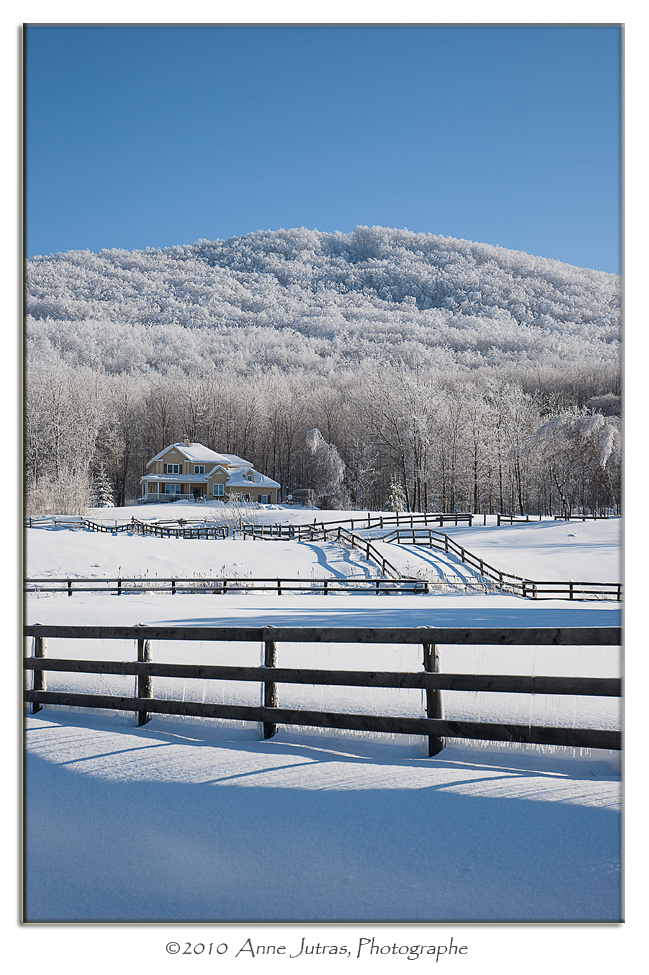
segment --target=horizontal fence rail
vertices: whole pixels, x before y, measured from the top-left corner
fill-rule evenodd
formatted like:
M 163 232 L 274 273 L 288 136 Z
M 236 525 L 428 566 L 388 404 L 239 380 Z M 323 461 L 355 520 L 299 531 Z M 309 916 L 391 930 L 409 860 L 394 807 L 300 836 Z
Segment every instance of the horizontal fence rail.
M 25 660 L 25 670 L 33 672 L 33 688 L 25 691 L 25 698 L 35 713 L 47 705 L 134 711 L 141 726 L 155 713 L 261 722 L 265 739 L 273 736 L 280 724 L 427 736 L 429 757 L 441 752 L 446 737 L 620 750 L 621 732 L 612 730 L 446 720 L 443 715 L 441 691 L 475 691 L 620 697 L 622 690 L 619 678 L 537 677 L 518 675 L 448 674 L 439 672 L 439 645 L 580 646 L 620 646 L 620 627 L 530 628 L 398 628 L 253 627 L 69 626 L 35 624 L 25 627 L 25 636 L 34 638 L 33 655 Z M 426 718 L 401 717 L 280 708 L 277 685 L 294 683 L 317 685 L 422 689 L 426 696 Z M 279 643 L 306 643 L 419 644 L 423 647 L 423 670 L 416 673 L 283 668 L 276 665 Z M 152 661 L 152 641 L 188 641 L 263 642 L 264 666 L 255 667 L 159 663 Z M 153 677 L 216 680 L 252 681 L 262 685 L 264 704 L 256 707 L 158 699 L 151 694 Z M 132 675 L 137 677 L 136 697 L 46 691 L 46 671 L 73 673 Z M 67 639 L 134 640 L 137 648 L 137 661 L 76 660 L 47 657 L 47 638 Z

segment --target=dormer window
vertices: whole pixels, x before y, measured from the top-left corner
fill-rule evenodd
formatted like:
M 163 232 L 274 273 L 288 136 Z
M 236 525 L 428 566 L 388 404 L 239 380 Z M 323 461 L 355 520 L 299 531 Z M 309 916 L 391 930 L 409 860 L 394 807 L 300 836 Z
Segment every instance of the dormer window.
M 245 480 L 250 481 L 252 482 L 254 479 L 252 474 L 246 474 L 245 476 Z
M 194 474 L 197 475 L 204 475 L 205 473 L 205 465 L 194 465 Z

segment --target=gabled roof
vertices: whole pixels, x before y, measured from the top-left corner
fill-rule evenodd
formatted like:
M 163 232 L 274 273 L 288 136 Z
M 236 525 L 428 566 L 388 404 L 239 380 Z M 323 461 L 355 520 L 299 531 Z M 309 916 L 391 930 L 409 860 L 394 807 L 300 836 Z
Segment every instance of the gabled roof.
M 255 470 L 248 465 L 237 467 L 228 474 L 227 486 L 266 488 L 278 488 L 281 486 L 277 482 Z M 245 475 L 253 474 L 253 481 L 246 480 Z
M 232 463 L 226 455 L 220 454 L 199 443 L 191 443 L 187 445 L 183 442 L 179 442 L 166 447 L 150 460 L 147 466 L 157 461 L 162 460 L 169 450 L 174 448 L 190 462 L 197 463 L 209 463 L 213 465 L 222 465 L 226 467 L 232 466 Z

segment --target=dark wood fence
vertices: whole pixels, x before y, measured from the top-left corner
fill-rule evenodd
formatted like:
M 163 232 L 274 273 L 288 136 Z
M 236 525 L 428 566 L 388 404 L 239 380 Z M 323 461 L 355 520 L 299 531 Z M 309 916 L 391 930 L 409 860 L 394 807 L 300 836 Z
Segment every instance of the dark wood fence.
M 470 513 L 395 513 L 372 516 L 370 512 L 365 516 L 350 519 L 314 520 L 312 524 L 287 524 L 259 525 L 245 522 L 241 519 L 238 524 L 218 524 L 218 512 L 214 520 L 200 519 L 178 519 L 159 521 L 142 521 L 134 518 L 124 523 L 95 522 L 76 516 L 43 517 L 29 516 L 25 519 L 25 527 L 65 526 L 106 533 L 130 532 L 161 537 L 224 537 L 249 536 L 293 539 L 310 538 L 313 532 L 322 532 L 331 528 L 349 526 L 350 531 L 394 526 L 435 525 L 472 525 L 474 516 Z M 236 517 L 237 509 L 227 513 L 231 517 Z M 215 534 L 204 535 L 205 530 Z M 190 534 L 198 530 L 201 534 Z
M 279 595 L 298 592 L 327 595 L 337 593 L 366 593 L 380 595 L 403 593 L 418 594 L 433 591 L 436 585 L 423 580 L 407 579 L 325 578 L 308 580 L 296 578 L 292 579 L 236 577 L 204 578 L 157 577 L 145 578 L 65 578 L 26 579 L 24 592 L 42 592 L 76 594 L 97 592 L 101 593 L 132 594 L 138 593 L 205 594 L 223 595 L 235 592 L 271 592 Z M 439 588 L 448 589 L 448 584 L 440 584 Z
M 506 646 L 620 646 L 620 627 L 528 628 L 387 628 L 142 626 L 69 626 L 33 624 L 25 627 L 25 636 L 33 638 L 33 655 L 25 659 L 25 669 L 34 673 L 33 688 L 24 692 L 35 714 L 46 704 L 136 712 L 140 726 L 157 713 L 260 722 L 265 739 L 273 736 L 279 724 L 427 736 L 430 757 L 442 751 L 445 737 L 620 750 L 620 731 L 586 728 L 518 725 L 444 719 L 440 691 L 475 691 L 620 697 L 622 680 L 613 678 L 544 677 L 439 673 L 439 649 L 440 645 Z M 426 717 L 402 717 L 305 710 L 279 707 L 279 684 L 302 684 L 356 687 L 419 688 L 426 692 Z M 416 673 L 283 668 L 277 664 L 279 643 L 304 644 L 420 644 L 423 650 L 423 670 Z M 153 661 L 152 644 L 157 641 L 263 642 L 264 666 L 255 667 L 157 663 Z M 256 707 L 160 699 L 151 696 L 153 677 L 248 681 L 262 683 L 264 704 Z M 71 673 L 133 675 L 137 677 L 136 697 L 46 691 L 46 671 Z M 135 640 L 137 659 L 130 661 L 76 660 L 48 657 L 48 639 Z
M 492 581 L 500 591 L 513 593 L 527 598 L 540 599 L 556 598 L 567 599 L 612 599 L 620 602 L 622 598 L 622 583 L 581 582 L 577 581 L 536 581 L 499 570 L 490 565 L 483 559 L 472 554 L 447 534 L 427 529 L 398 529 L 385 536 L 381 541 L 412 545 L 422 545 L 440 550 L 458 556 L 464 564 L 478 571 L 483 578 Z

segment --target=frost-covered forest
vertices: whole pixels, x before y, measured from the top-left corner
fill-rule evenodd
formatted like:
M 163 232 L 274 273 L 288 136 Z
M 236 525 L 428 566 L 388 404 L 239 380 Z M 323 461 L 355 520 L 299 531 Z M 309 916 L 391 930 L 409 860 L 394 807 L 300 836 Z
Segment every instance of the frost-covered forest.
M 34 512 L 83 510 L 90 502 L 92 478 L 100 470 L 108 476 L 118 505 L 136 496 L 146 461 L 168 443 L 188 437 L 222 452 L 238 454 L 281 483 L 284 498 L 297 489 L 311 489 L 329 504 L 377 509 L 388 504 L 412 509 L 549 512 L 619 507 L 620 287 L 616 276 L 485 244 L 401 230 L 360 227 L 350 234 L 293 229 L 145 251 L 75 251 L 30 259 L 26 273 L 26 508 Z

